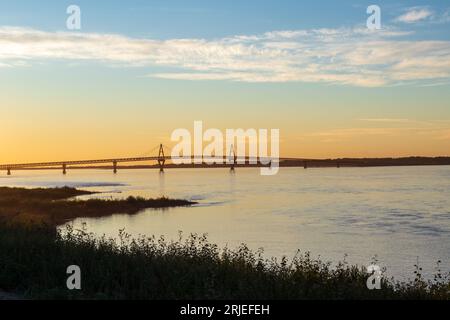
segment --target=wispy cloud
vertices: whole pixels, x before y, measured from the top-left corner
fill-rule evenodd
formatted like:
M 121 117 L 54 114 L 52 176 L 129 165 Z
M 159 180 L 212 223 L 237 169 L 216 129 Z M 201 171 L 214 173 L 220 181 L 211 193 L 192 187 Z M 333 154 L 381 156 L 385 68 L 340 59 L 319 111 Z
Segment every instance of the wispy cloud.
M 442 24 L 450 23 L 450 8 L 444 12 L 440 14 L 435 14 L 433 17 L 432 21 L 433 23 Z
M 332 141 L 334 142 L 347 140 L 373 137 L 388 138 L 388 137 L 393 138 L 401 136 L 425 136 L 432 140 L 450 140 L 450 120 L 420 120 L 401 118 L 363 118 L 356 121 L 372 122 L 375 127 L 370 127 L 366 126 L 362 127 L 340 128 L 308 133 L 304 136 L 316 138 L 323 142 Z
M 379 127 L 381 128 L 356 128 L 334 129 L 330 130 L 311 133 L 305 135 L 312 137 L 322 137 L 326 138 L 331 137 L 336 138 L 348 138 L 358 136 L 383 135 L 391 135 L 395 133 L 400 130 L 404 131 L 405 130 L 409 130 L 408 128 L 404 129 L 390 128 Z
M 310 133 L 303 136 L 306 137 L 315 138 L 322 142 L 336 142 L 357 139 L 366 139 L 372 137 L 383 139 L 393 138 L 403 136 L 403 137 L 418 136 L 426 136 L 430 141 L 435 140 L 450 140 L 450 128 L 439 128 L 415 126 L 417 127 L 378 127 L 370 128 L 362 127 L 339 129 L 334 129 Z
M 406 23 L 415 23 L 429 18 L 433 16 L 433 12 L 431 9 L 424 7 L 412 7 L 414 8 L 409 8 L 405 13 L 396 18 L 396 21 Z
M 169 79 L 196 80 L 223 80 L 249 82 L 318 82 L 357 86 L 374 87 L 392 85 L 409 81 L 446 81 L 450 79 L 450 41 L 409 40 L 405 39 L 411 32 L 389 29 L 373 32 L 365 28 L 349 28 L 275 31 L 254 35 L 239 35 L 212 40 L 198 39 L 172 39 L 166 40 L 133 38 L 114 34 L 47 32 L 28 28 L 0 27 L 0 66 L 18 67 L 38 61 L 59 60 L 82 61 L 97 61 L 108 65 L 130 67 L 142 67 L 147 69 L 152 66 L 165 67 L 165 72 L 151 73 L 145 72 L 150 77 Z
M 395 123 L 409 123 L 413 121 L 409 119 L 387 118 L 364 118 L 362 119 L 358 119 L 359 121 L 374 122 Z

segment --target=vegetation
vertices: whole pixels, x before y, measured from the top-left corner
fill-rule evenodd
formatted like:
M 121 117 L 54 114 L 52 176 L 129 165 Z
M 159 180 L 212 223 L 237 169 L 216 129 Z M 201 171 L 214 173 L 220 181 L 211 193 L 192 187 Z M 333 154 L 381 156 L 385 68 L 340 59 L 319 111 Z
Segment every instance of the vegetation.
M 63 232 L 58 232 L 53 228 L 33 225 L 28 226 L 0 224 L 0 288 L 8 292 L 18 293 L 27 298 L 40 299 L 448 299 L 450 287 L 449 276 L 438 273 L 433 281 L 424 282 L 418 266 L 415 279 L 409 282 L 400 283 L 383 278 L 380 290 L 368 290 L 366 286 L 367 274 L 364 269 L 349 265 L 345 261 L 332 268 L 330 264 L 311 258 L 309 254 L 299 254 L 292 262 L 263 259 L 261 251 L 253 252 L 243 245 L 236 250 L 219 250 L 217 246 L 209 243 L 205 237 L 193 235 L 175 242 L 170 242 L 152 237 L 133 239 L 122 230 L 117 241 L 103 237 L 99 239 L 83 230 L 73 230 L 69 228 Z M 66 287 L 66 268 L 70 265 L 79 265 L 82 273 L 82 290 L 69 291 Z
M 62 188 L 36 189 L 12 188 L 0 187 L 0 221 L 7 221 L 8 223 L 33 224 L 44 224 L 55 226 L 61 224 L 78 217 L 98 217 L 110 215 L 116 213 L 124 213 L 133 214 L 147 208 L 163 208 L 192 205 L 194 202 L 164 198 L 154 199 L 146 199 L 138 197 L 130 197 L 124 200 L 103 200 L 99 199 L 79 200 L 69 199 L 76 196 L 92 194 L 92 192 L 66 187 Z

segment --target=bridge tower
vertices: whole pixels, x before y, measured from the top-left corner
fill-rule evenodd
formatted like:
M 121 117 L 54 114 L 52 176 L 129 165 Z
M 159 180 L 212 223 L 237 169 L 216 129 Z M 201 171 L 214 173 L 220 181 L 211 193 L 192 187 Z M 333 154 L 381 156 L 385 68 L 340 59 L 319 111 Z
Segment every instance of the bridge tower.
M 113 161 L 113 173 L 116 174 L 117 172 L 117 161 Z
M 232 157 L 233 162 L 232 163 L 230 168 L 230 172 L 235 172 L 235 166 L 237 162 L 237 156 L 233 145 L 232 143 L 230 150 L 230 158 Z
M 164 171 L 164 165 L 166 160 L 164 152 L 164 149 L 162 144 L 160 144 L 159 152 L 158 157 L 158 164 L 160 169 L 160 173 L 163 173 Z
M 62 165 L 63 175 L 66 175 L 67 171 L 67 169 L 66 171 L 67 166 L 65 163 Z

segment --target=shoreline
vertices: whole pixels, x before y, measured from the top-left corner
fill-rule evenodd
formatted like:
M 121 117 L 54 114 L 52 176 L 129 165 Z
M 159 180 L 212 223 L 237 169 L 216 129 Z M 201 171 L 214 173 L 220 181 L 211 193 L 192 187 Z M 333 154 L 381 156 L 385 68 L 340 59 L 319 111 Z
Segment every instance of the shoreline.
M 146 209 L 165 209 L 173 207 L 190 206 L 197 203 L 185 200 L 164 198 L 150 199 L 135 197 L 129 197 L 125 199 L 117 200 L 90 199 L 86 200 L 73 200 L 74 197 L 82 195 L 96 194 L 97 192 L 86 191 L 68 187 L 56 188 L 36 188 L 32 189 L 18 188 L 0 187 L 0 222 L 14 223 L 27 225 L 44 224 L 55 227 L 77 218 L 100 217 L 109 216 L 115 214 L 134 214 Z

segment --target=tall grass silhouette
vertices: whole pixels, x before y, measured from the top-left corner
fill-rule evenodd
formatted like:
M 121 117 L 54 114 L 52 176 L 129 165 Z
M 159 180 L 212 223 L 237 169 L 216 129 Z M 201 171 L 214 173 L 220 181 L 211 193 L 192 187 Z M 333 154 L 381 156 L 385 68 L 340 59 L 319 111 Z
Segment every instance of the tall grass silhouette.
M 37 299 L 446 299 L 450 298 L 450 286 L 449 275 L 438 272 L 433 280 L 427 281 L 423 279 L 418 265 L 413 280 L 400 282 L 382 277 L 381 290 L 368 290 L 366 284 L 368 274 L 364 268 L 347 264 L 345 260 L 332 267 L 330 263 L 315 259 L 308 253 L 300 253 L 292 260 L 264 259 L 262 251 L 252 251 L 245 244 L 235 249 L 219 249 L 217 245 L 208 242 L 207 237 L 193 234 L 175 241 L 168 241 L 163 238 L 145 237 L 131 238 L 124 230 L 120 230 L 118 240 L 103 237 L 99 238 L 83 230 L 74 230 L 70 227 L 60 232 L 51 227 L 39 226 L 8 225 L 0 224 L 0 288 L 10 292 L 21 293 L 23 297 Z M 82 291 L 69 291 L 66 287 L 66 267 L 74 264 L 80 266 L 82 274 Z

